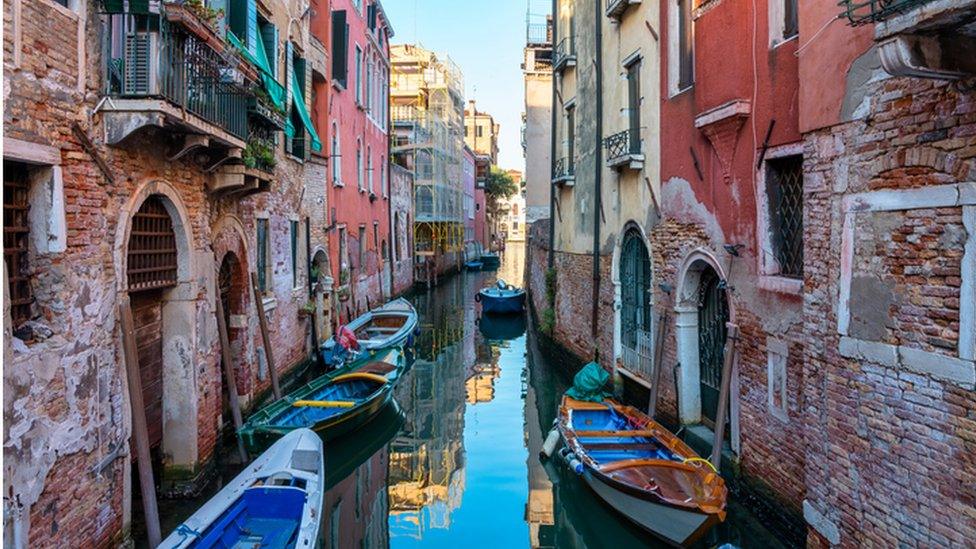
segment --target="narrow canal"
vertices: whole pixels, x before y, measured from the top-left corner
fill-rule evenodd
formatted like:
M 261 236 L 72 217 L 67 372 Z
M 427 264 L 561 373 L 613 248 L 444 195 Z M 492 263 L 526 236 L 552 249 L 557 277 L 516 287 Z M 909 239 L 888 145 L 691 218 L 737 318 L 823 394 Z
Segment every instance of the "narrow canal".
M 421 329 L 411 367 L 396 390 L 395 401 L 361 431 L 326 445 L 327 492 L 322 525 L 323 546 L 340 548 L 487 547 L 577 547 L 604 548 L 653 547 L 662 545 L 603 505 L 573 473 L 557 462 L 539 460 L 539 449 L 554 418 L 559 399 L 571 382 L 572 372 L 546 359 L 524 318 L 480 318 L 474 296 L 478 289 L 501 278 L 521 285 L 525 248 L 510 243 L 498 272 L 467 273 L 452 277 L 430 292 L 419 292 L 411 298 L 421 316 Z M 729 543 L 737 547 L 781 547 L 736 501 L 729 502 L 729 518 L 700 542 L 701 547 L 716 547 Z M 219 481 L 197 501 L 161 501 L 164 536 L 219 488 Z M 223 476 L 229 480 L 240 466 L 222 466 Z

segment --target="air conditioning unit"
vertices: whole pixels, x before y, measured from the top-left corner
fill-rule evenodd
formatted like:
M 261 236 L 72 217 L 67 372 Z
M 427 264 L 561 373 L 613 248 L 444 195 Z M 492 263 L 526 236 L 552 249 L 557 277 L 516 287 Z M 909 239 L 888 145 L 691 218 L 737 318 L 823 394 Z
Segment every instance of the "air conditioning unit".
M 158 33 L 152 33 L 140 32 L 127 35 L 125 43 L 125 51 L 123 87 L 123 95 L 143 96 L 150 95 L 155 95 L 159 93 L 159 49 L 158 45 L 159 39 Z

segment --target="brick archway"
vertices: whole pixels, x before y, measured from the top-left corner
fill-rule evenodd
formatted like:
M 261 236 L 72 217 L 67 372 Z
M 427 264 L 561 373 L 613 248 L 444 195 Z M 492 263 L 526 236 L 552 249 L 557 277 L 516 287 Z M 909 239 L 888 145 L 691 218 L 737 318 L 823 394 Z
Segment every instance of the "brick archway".
M 214 298 L 226 298 L 225 311 L 238 394 L 249 395 L 254 387 L 254 377 L 255 369 L 249 357 L 254 357 L 252 332 L 248 312 L 251 306 L 250 275 L 248 267 L 251 263 L 249 259 L 244 230 L 240 220 L 230 215 L 224 215 L 213 226 L 214 273 L 217 291 Z

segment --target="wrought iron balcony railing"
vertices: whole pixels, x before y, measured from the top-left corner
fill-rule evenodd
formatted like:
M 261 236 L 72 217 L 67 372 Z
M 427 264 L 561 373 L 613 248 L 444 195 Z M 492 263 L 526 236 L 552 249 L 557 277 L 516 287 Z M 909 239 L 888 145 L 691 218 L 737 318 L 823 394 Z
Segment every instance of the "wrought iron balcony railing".
M 636 156 L 641 154 L 641 145 L 639 132 L 639 128 L 631 128 L 626 130 L 613 134 L 605 138 L 603 142 L 606 152 L 606 160 L 609 164 L 613 165 L 625 160 L 629 160 Z
M 605 7 L 605 12 L 608 17 L 615 18 L 619 18 L 628 7 L 632 4 L 639 4 L 642 0 L 606 0 Z
M 180 25 L 169 22 L 164 15 L 149 14 L 132 16 L 114 15 L 119 19 L 106 26 L 111 51 L 106 58 L 106 93 L 115 98 L 163 99 L 240 139 L 246 139 L 248 134 L 248 109 L 254 94 L 249 81 L 244 77 L 242 61 L 234 52 L 227 50 L 219 51 L 210 43 L 187 31 Z
M 839 4 L 843 9 L 841 15 L 847 18 L 852 26 L 856 26 L 881 21 L 898 14 L 904 13 L 924 4 L 931 2 L 933 0 L 842 0 Z
M 575 40 L 573 36 L 569 36 L 562 39 L 553 50 L 553 69 L 559 71 L 568 66 L 575 65 L 576 57 Z
M 573 158 L 562 157 L 556 160 L 553 169 L 552 179 L 554 183 L 561 183 L 574 180 L 575 176 L 575 163 Z

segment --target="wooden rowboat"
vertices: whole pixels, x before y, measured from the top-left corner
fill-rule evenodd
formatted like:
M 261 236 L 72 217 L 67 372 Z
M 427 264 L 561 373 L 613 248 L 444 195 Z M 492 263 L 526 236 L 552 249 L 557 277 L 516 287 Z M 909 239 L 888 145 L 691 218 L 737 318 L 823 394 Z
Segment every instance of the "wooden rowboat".
M 607 400 L 601 403 L 583 402 L 564 396 L 558 420 L 558 428 L 567 447 L 582 465 L 579 471 L 584 480 L 597 495 L 626 518 L 669 543 L 682 546 L 694 543 L 712 527 L 725 519 L 727 490 L 724 481 L 710 465 L 682 441 L 652 419 L 635 408 Z
M 319 437 L 309 429 L 299 429 L 290 433 L 276 442 L 211 499 L 180 525 L 159 546 L 169 549 L 244 547 L 304 548 L 316 546 L 321 521 L 323 497 L 325 491 L 323 445 Z
M 482 313 L 513 314 L 517 314 L 523 312 L 525 304 L 526 295 L 524 290 L 505 283 L 503 280 L 499 280 L 496 285 L 480 290 L 474 299 L 482 304 Z
M 367 363 L 351 371 L 343 370 L 323 375 L 252 415 L 239 432 L 248 452 L 260 451 L 282 435 L 299 428 L 311 428 L 326 440 L 334 439 L 367 423 L 391 400 L 393 388 L 405 369 L 405 358 L 400 350 L 396 349 L 387 352 L 383 359 Z
M 405 299 L 399 298 L 389 302 L 358 317 L 344 327 L 344 331 L 353 332 L 358 349 L 343 350 L 335 337 L 331 338 L 322 345 L 320 351 L 327 364 L 338 366 L 344 361 L 360 360 L 363 355 L 367 356 L 388 349 L 409 344 L 418 323 L 418 315 L 412 304 Z

